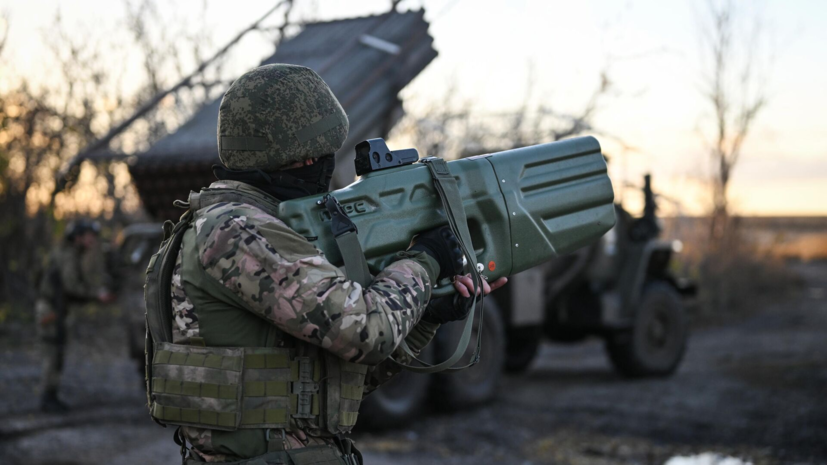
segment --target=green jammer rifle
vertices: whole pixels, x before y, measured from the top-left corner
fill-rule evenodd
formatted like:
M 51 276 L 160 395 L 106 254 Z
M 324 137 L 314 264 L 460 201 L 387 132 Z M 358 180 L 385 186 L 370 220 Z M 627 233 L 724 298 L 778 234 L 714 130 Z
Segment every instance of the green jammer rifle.
M 344 267 L 348 278 L 363 285 L 370 283 L 372 273 L 386 267 L 397 252 L 406 248 L 411 237 L 420 232 L 447 224 L 458 238 L 466 261 L 465 272 L 471 274 L 476 288 L 481 287 L 483 279 L 492 280 L 528 269 L 597 240 L 615 224 L 612 187 L 598 141 L 592 137 L 583 137 L 446 162 L 439 158 L 419 158 L 416 149 L 390 151 L 383 139 L 372 139 L 356 145 L 356 171 L 361 178 L 348 186 L 325 195 L 307 197 L 280 203 L 279 218 L 319 247 L 333 264 Z M 435 366 L 418 360 L 421 366 L 406 366 L 409 370 L 427 373 L 465 368 L 474 364 L 479 358 L 482 329 L 482 312 L 477 310 L 475 299 L 470 299 L 472 307 L 455 354 Z M 476 348 L 469 364 L 463 367 L 454 366 L 464 354 L 470 341 L 475 313 L 479 315 Z M 445 280 L 435 285 L 434 296 L 444 296 L 454 291 L 450 281 Z M 410 353 L 403 340 L 402 347 Z

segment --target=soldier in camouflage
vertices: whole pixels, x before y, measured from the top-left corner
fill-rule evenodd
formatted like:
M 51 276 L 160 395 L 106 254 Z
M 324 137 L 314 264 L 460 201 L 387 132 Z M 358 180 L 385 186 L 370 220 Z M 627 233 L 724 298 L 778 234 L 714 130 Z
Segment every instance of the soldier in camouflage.
M 333 153 L 340 148 L 347 135 L 348 118 L 329 88 L 313 70 L 298 66 L 277 64 L 260 67 L 242 76 L 227 90 L 220 107 L 217 135 L 221 165 L 213 169 L 219 180 L 200 193 L 213 192 L 227 197 L 204 205 L 190 197 L 192 215 L 175 261 L 171 288 L 172 330 L 174 347 L 211 347 L 266 346 L 308 356 L 316 372 L 312 406 L 302 416 L 301 389 L 294 384 L 301 356 L 292 360 L 293 373 L 254 369 L 251 356 L 245 354 L 244 386 L 241 403 L 246 408 L 228 428 L 208 427 L 216 421 L 205 409 L 212 404 L 202 399 L 192 402 L 168 395 L 170 382 L 155 373 L 190 373 L 165 365 L 169 352 L 155 353 L 151 393 L 158 405 L 152 415 L 159 421 L 181 425 L 177 437 L 192 446 L 185 463 L 211 462 L 254 463 L 356 463 L 362 460 L 350 441 L 343 437 L 355 423 L 359 400 L 398 373 L 401 367 L 391 359 L 408 364 L 410 360 L 399 346 L 404 339 L 415 354 L 429 343 L 441 323 L 466 318 L 468 307 L 460 300 L 471 298 L 472 280 L 464 275 L 454 280 L 460 297 L 430 302 L 433 284 L 460 271 L 462 257 L 455 237 L 446 227 L 415 236 L 410 247 L 365 287 L 350 280 L 311 243 L 276 217 L 278 202 L 328 191 L 334 164 Z M 253 410 L 256 395 L 271 396 L 271 405 L 278 405 L 280 395 L 290 395 L 288 415 L 277 409 Z M 293 380 L 292 388 L 281 388 L 279 375 Z M 482 289 L 486 293 L 506 283 L 504 278 Z M 183 413 L 190 406 L 193 420 L 184 420 Z M 205 379 L 193 374 L 191 381 L 205 385 Z M 247 380 L 265 380 L 260 386 Z
M 73 305 L 96 301 L 105 303 L 113 301 L 114 297 L 104 286 L 101 270 L 93 270 L 86 259 L 95 252 L 99 231 L 99 224 L 86 220 L 79 220 L 69 224 L 62 242 L 50 253 L 44 275 L 39 285 L 39 294 L 35 307 L 38 332 L 41 343 L 41 356 L 43 363 L 41 378 L 41 410 L 51 413 L 62 413 L 69 409 L 58 397 L 58 389 L 64 361 L 69 308 Z

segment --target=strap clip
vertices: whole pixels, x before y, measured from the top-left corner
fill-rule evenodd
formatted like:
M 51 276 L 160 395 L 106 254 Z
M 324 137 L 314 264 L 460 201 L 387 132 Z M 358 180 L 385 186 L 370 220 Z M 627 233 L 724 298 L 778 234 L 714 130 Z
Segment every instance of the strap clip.
M 292 415 L 295 418 L 315 418 L 312 409 L 312 396 L 319 393 L 320 388 L 319 384 L 313 380 L 314 360 L 308 357 L 296 357 L 295 361 L 299 363 L 299 379 L 292 383 L 292 394 L 296 395 L 297 409 L 296 413 Z
M 284 429 L 279 430 L 281 434 L 280 437 L 274 435 L 272 429 L 268 428 L 265 432 L 265 436 L 268 443 L 268 452 L 278 452 L 283 451 L 287 449 L 287 441 L 285 431 Z
M 343 208 L 336 198 L 329 194 L 326 194 L 321 201 L 321 202 L 326 208 L 331 218 L 331 230 L 335 237 L 339 237 L 347 233 L 353 232 L 358 233 L 358 230 L 356 226 L 348 216 Z
M 437 157 L 427 157 L 420 160 L 421 163 L 430 164 L 434 167 L 434 173 L 442 176 L 446 175 L 450 175 L 450 169 L 447 165 L 447 163 L 444 159 Z

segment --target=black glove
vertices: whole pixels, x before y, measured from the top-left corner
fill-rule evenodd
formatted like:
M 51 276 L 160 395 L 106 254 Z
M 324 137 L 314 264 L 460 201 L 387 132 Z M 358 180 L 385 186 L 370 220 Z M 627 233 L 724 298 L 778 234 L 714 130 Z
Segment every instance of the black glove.
M 438 324 L 443 324 L 454 321 L 464 320 L 470 312 L 471 306 L 471 298 L 464 297 L 459 294 L 453 294 L 455 295 L 436 298 L 431 300 L 427 306 L 421 320 L 426 322 Z
M 463 255 L 460 248 L 459 242 L 456 237 L 448 226 L 443 226 L 414 236 L 408 251 L 421 251 L 426 253 L 436 260 L 440 268 L 438 280 L 454 276 L 461 273 L 463 266 Z

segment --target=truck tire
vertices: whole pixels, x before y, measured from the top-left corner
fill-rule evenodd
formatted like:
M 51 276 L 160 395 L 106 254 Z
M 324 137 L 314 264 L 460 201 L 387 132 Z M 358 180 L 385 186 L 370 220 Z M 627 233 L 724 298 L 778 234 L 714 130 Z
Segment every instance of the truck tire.
M 359 426 L 369 430 L 404 426 L 411 420 L 423 411 L 426 406 L 432 375 L 414 373 L 403 369 L 401 373 L 366 397 L 360 406 L 359 421 Z M 432 362 L 434 357 L 433 341 L 422 353 L 420 357 L 423 361 Z
M 488 401 L 494 397 L 505 364 L 505 329 L 499 308 L 494 298 L 485 298 L 482 346 L 479 363 L 473 367 L 457 372 L 437 374 L 432 385 L 435 403 L 444 409 L 455 410 L 469 407 Z M 444 326 L 438 334 L 437 361 L 444 360 L 453 354 L 462 331 L 462 322 L 454 322 Z M 465 357 L 458 363 L 467 364 L 474 350 L 477 333 L 476 323 Z
M 669 376 L 677 369 L 684 355 L 688 337 L 688 321 L 684 311 L 680 296 L 673 286 L 663 281 L 657 281 L 647 285 L 644 289 L 632 329 L 609 335 L 606 341 L 606 349 L 612 364 L 619 373 L 627 377 Z
M 515 328 L 509 330 L 507 334 L 507 342 L 505 367 L 506 371 L 513 373 L 519 373 L 524 371 L 530 366 L 537 354 L 542 336 L 541 328 L 533 327 Z

